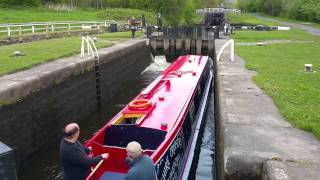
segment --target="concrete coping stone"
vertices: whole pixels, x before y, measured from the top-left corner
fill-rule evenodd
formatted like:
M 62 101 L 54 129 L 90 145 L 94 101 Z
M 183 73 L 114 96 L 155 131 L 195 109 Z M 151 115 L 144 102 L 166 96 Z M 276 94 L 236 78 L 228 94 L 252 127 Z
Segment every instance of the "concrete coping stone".
M 263 172 L 262 179 L 265 180 L 314 180 L 318 180 L 320 176 L 320 165 L 319 163 L 297 162 L 290 162 L 273 160 L 269 160 L 263 163 Z
M 36 66 L 30 69 L 11 74 L 5 75 L 0 78 L 0 102 L 6 104 L 10 104 L 15 102 L 21 98 L 45 88 L 59 83 L 68 78 L 85 72 L 90 70 L 94 68 L 96 60 L 92 57 L 80 58 L 78 54 L 74 56 L 60 59 L 50 62 Z M 99 61 L 100 64 L 106 63 L 112 57 L 120 57 L 126 54 L 132 48 L 136 48 L 138 49 L 146 45 L 146 39 L 136 39 L 120 43 L 113 46 L 97 50 L 100 56 Z

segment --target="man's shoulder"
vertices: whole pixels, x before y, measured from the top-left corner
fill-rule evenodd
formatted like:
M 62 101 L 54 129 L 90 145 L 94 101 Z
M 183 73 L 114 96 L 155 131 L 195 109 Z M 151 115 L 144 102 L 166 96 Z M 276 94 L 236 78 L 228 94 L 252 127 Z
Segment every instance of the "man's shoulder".
M 143 159 L 148 162 L 151 162 L 153 165 L 153 162 L 151 158 L 149 158 L 151 157 L 147 155 L 143 155 Z

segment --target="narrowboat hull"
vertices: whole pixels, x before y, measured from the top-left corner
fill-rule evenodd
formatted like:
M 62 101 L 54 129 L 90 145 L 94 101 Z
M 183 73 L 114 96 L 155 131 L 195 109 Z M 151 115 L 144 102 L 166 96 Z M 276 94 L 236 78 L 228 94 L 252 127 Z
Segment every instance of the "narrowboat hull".
M 126 146 L 128 142 L 137 141 L 142 145 L 145 154 L 149 155 L 155 164 L 156 173 L 158 180 L 172 180 L 189 179 L 197 146 L 197 142 L 199 139 L 204 116 L 208 102 L 210 90 L 212 86 L 213 77 L 212 66 L 212 60 L 206 56 L 184 56 L 178 58 L 163 74 L 152 83 L 110 121 L 92 138 L 85 145 L 92 148 L 91 157 L 103 153 L 109 153 L 110 157 L 104 162 L 99 163 L 85 180 L 97 179 L 110 180 L 123 179 L 128 170 L 128 168 L 124 162 L 126 155 Z
M 164 154 L 156 163 L 156 171 L 158 180 L 177 180 L 181 179 L 186 180 L 188 179 L 192 170 L 195 150 L 197 148 L 197 144 L 200 133 L 202 130 L 201 124 L 203 123 L 204 117 L 209 99 L 209 95 L 212 84 L 213 77 L 213 73 L 210 71 L 209 77 L 206 83 L 205 90 L 201 100 L 200 106 L 197 113 L 196 118 L 196 122 L 189 133 L 186 127 L 186 123 L 183 124 L 173 141 L 169 146 Z

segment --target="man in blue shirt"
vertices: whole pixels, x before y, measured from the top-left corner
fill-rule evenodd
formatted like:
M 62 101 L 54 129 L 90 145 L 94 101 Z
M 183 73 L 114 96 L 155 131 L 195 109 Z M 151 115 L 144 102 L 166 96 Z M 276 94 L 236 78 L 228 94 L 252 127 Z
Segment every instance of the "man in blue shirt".
M 153 162 L 149 156 L 145 155 L 142 154 L 142 150 L 141 145 L 137 142 L 133 141 L 129 143 L 128 144 L 126 149 L 127 151 L 127 158 L 126 160 L 130 167 L 130 168 L 126 176 L 125 175 L 125 180 L 155 180 L 157 179 L 155 170 L 155 166 Z

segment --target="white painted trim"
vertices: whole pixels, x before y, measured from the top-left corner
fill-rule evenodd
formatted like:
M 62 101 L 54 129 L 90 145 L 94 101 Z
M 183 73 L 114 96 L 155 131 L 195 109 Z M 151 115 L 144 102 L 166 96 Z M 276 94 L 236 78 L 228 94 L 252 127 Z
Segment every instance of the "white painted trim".
M 207 104 L 210 87 L 212 81 L 213 75 L 212 71 L 210 71 L 210 76 L 206 83 L 206 88 L 204 94 L 205 94 L 202 99 L 201 101 L 201 105 L 200 110 L 197 115 L 197 119 L 196 121 L 197 123 L 195 131 L 199 131 L 200 129 L 201 124 L 203 120 L 203 118 Z M 195 145 L 197 141 L 198 137 L 193 136 L 193 138 L 191 144 L 190 143 L 191 148 L 187 154 L 188 158 L 185 166 L 183 170 L 182 168 L 182 172 L 188 171 L 189 173 L 184 173 L 181 179 L 182 180 L 188 180 L 189 174 L 190 174 L 192 162 L 193 162 L 194 154 L 190 154 L 190 152 L 194 152 L 195 148 Z
M 235 40 L 231 39 L 225 43 L 219 51 L 217 56 L 217 60 L 219 63 L 221 55 L 225 48 L 230 44 L 230 61 L 234 61 L 234 41 Z

